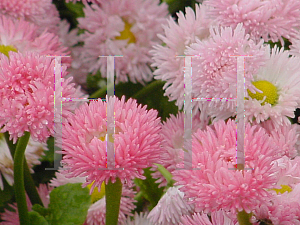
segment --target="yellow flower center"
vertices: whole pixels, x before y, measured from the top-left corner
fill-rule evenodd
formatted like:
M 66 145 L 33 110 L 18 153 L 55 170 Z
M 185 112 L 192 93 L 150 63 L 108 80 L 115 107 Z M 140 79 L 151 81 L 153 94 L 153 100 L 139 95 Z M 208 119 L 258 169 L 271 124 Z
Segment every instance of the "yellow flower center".
M 247 90 L 249 95 L 252 99 L 263 100 L 264 97 L 266 97 L 264 102 L 261 104 L 263 105 L 267 103 L 271 104 L 272 105 L 276 104 L 276 103 L 278 99 L 278 94 L 277 89 L 271 82 L 264 80 L 260 80 L 262 81 L 256 81 L 251 83 L 256 87 L 256 88 L 262 91 L 262 93 L 256 92 L 257 93 L 253 93 L 248 90 Z
M 105 196 L 105 184 L 106 183 L 102 182 L 101 187 L 101 191 L 99 192 L 97 187 L 95 187 L 91 195 L 92 203 L 94 203 L 99 200 Z M 87 186 L 90 190 L 92 186 L 94 182 L 94 181 L 92 183 Z
M 10 51 L 17 52 L 18 52 L 16 48 L 11 45 L 6 46 L 4 45 L 0 45 L 0 52 L 4 54 L 8 57 L 9 57 L 9 53 Z
M 113 135 L 111 133 L 109 136 L 109 141 L 113 143 L 114 141 Z M 106 133 L 105 135 L 103 135 L 100 137 L 98 138 L 102 141 L 105 141 L 106 137 Z
M 291 192 L 292 190 L 292 188 L 290 186 L 286 185 L 281 185 L 282 188 L 280 189 L 273 189 L 271 190 L 275 190 L 277 194 L 281 193 L 282 194 L 285 192 Z
M 136 39 L 134 35 L 131 31 L 130 28 L 131 30 L 132 25 L 127 22 L 128 21 L 123 20 L 124 24 L 125 22 L 124 30 L 120 32 L 120 36 L 118 36 L 114 39 L 119 40 L 127 40 L 128 38 L 128 44 L 133 43 L 137 42 L 136 41 Z

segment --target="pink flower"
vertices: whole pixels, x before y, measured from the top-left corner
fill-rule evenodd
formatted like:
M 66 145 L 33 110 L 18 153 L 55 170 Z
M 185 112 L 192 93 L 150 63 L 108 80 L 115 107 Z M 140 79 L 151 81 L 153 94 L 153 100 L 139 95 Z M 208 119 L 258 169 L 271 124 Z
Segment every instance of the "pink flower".
M 259 123 L 270 119 L 276 128 L 277 129 L 282 125 L 289 125 L 291 123 L 288 117 L 293 118 L 295 110 L 300 107 L 300 94 L 299 90 L 300 80 L 300 69 L 299 58 L 295 57 L 290 57 L 289 52 L 275 47 L 269 54 L 268 59 L 265 65 L 259 68 L 258 72 L 254 74 L 252 84 L 264 93 L 260 94 L 254 92 L 252 94 L 248 91 L 249 98 L 246 98 L 245 105 L 245 111 L 244 113 L 245 119 L 251 122 Z
M 68 49 L 61 44 L 59 37 L 52 33 L 45 31 L 42 34 L 38 33 L 38 27 L 35 25 L 22 19 L 18 20 L 13 20 L 5 16 L 0 16 L 0 46 L 5 47 L 9 46 L 15 50 L 23 53 L 27 51 L 37 52 L 42 55 L 65 55 L 69 54 Z
M 56 33 L 58 30 L 58 24 L 60 21 L 59 13 L 55 6 L 51 0 L 26 0 L 22 1 L 16 0 L 0 0 L 0 15 L 8 16 L 17 20 L 22 19 L 35 24 L 38 28 L 38 33 L 40 34 L 45 31 L 45 29 L 52 33 Z
M 105 197 L 104 197 L 93 204 L 92 204 L 88 210 L 87 218 L 84 224 L 85 225 L 105 225 L 106 207 L 106 201 Z M 122 196 L 120 202 L 120 210 L 118 220 L 118 224 L 120 225 L 124 223 L 126 219 L 126 216 L 132 216 L 134 215 L 130 212 L 135 209 L 135 205 L 132 203 L 136 200 L 132 199 L 134 198 L 134 192 L 130 189 L 123 187 L 122 192 Z
M 288 225 L 292 224 L 295 225 L 299 225 L 300 223 L 300 184 L 297 184 L 294 189 L 290 192 L 285 192 L 282 194 L 274 195 L 271 200 L 272 204 L 270 205 L 262 205 L 254 211 L 255 216 L 252 220 L 252 222 L 257 222 L 253 224 L 259 224 L 258 222 L 263 221 L 267 221 L 272 222 L 273 225 Z
M 175 22 L 173 18 L 169 18 L 167 25 L 163 25 L 164 33 L 163 35 L 159 35 L 159 37 L 165 44 L 165 46 L 159 45 L 155 45 L 150 52 L 153 57 L 154 63 L 150 66 L 158 68 L 154 72 L 154 78 L 158 80 L 162 80 L 166 82 L 163 88 L 170 101 L 176 100 L 176 105 L 180 108 L 182 108 L 184 103 L 184 59 L 175 56 L 185 55 L 186 48 L 196 41 L 197 38 L 204 39 L 209 36 L 209 26 L 213 22 L 207 18 L 206 12 L 207 8 L 203 5 L 196 5 L 195 13 L 192 8 L 186 8 L 186 13 L 184 16 L 183 12 L 178 13 L 178 23 Z
M 230 26 L 234 29 L 239 23 L 243 23 L 247 33 L 258 40 L 262 37 L 266 41 L 271 40 L 276 43 L 279 39 L 283 42 L 282 36 L 288 39 L 296 35 L 297 29 L 300 25 L 300 13 L 299 15 L 300 3 L 298 0 L 253 0 L 249 1 L 245 0 L 207 0 L 203 2 L 211 7 L 208 13 L 212 18 L 217 20 L 222 26 Z
M 152 61 L 148 52 L 154 44 L 161 43 L 156 35 L 162 31 L 161 25 L 165 23 L 168 12 L 166 3 L 159 4 L 159 0 L 112 0 L 110 1 L 102 1 L 100 6 L 96 4 L 86 5 L 84 9 L 85 17 L 78 19 L 79 23 L 79 27 L 86 30 L 81 37 L 84 43 L 83 50 L 80 55 L 80 59 L 85 66 L 89 68 L 89 72 L 95 73 L 100 69 L 102 77 L 106 77 L 106 58 L 99 58 L 99 56 L 118 55 L 123 55 L 123 58 L 115 58 L 116 83 L 129 81 L 142 83 L 150 81 L 153 77 L 150 67 Z
M 163 124 L 161 133 L 162 137 L 161 159 L 162 165 L 170 172 L 174 171 L 178 166 L 182 160 L 183 154 L 184 154 L 183 150 L 184 134 L 184 116 L 185 116 L 183 112 L 179 112 L 176 117 L 171 114 L 169 118 Z M 193 133 L 200 129 L 204 129 L 208 124 L 208 118 L 202 121 L 199 119 L 200 117 L 199 113 L 193 116 L 192 127 L 192 131 Z M 159 186 L 166 186 L 167 182 L 166 180 L 159 171 L 155 171 L 152 175 L 155 179 L 159 179 L 155 182 L 160 183 Z M 156 168 L 156 166 L 153 167 Z
M 194 206 L 189 204 L 183 197 L 184 197 L 184 193 L 180 191 L 179 191 L 177 187 L 170 187 L 167 191 L 162 197 L 157 204 L 151 211 L 148 216 L 148 218 L 153 224 L 160 225 L 178 225 L 181 220 L 181 216 L 184 215 L 190 215 L 194 210 Z
M 227 124 L 223 121 L 216 122 L 212 127 L 207 127 L 206 132 L 199 129 L 193 137 L 192 158 L 192 162 L 187 162 L 192 164 L 193 170 L 177 170 L 173 171 L 173 179 L 177 181 L 176 185 L 183 185 L 180 189 L 195 205 L 195 211 L 200 211 L 209 212 L 221 209 L 227 211 L 231 210 L 232 212 L 244 210 L 249 213 L 260 203 L 264 203 L 268 201 L 271 195 L 266 189 L 274 188 L 278 179 L 276 175 L 277 170 L 272 164 L 278 157 L 278 149 L 275 145 L 271 137 L 261 128 L 247 124 L 245 128 L 244 150 L 245 152 L 245 168 L 254 168 L 247 170 L 236 170 L 236 139 L 236 124 L 233 120 L 228 120 Z
M 273 139 L 276 144 L 281 150 L 281 156 L 285 155 L 286 156 L 290 158 L 294 158 L 298 154 L 297 149 L 297 141 L 300 135 L 297 131 L 298 125 L 296 124 L 285 124 L 278 127 L 277 128 L 271 120 L 267 120 L 267 121 L 257 124 L 263 127 L 273 138 Z
M 41 56 L 36 53 L 30 52 L 24 54 L 11 52 L 8 59 L 3 53 L 0 58 L 0 127 L 4 126 L 1 132 L 9 132 L 11 138 L 15 143 L 17 138 L 22 136 L 25 131 L 29 131 L 33 139 L 45 142 L 49 136 L 54 134 L 54 60 L 45 56 Z M 70 82 L 72 78 L 66 80 L 62 79 L 62 84 L 61 89 L 62 93 L 62 97 L 71 98 L 81 97 L 82 95 L 79 90 L 76 90 Z M 69 111 L 74 109 L 74 103 L 70 102 L 64 102 L 62 114 L 64 118 L 68 115 Z M 62 75 L 66 75 L 66 68 L 62 66 Z
M 210 30 L 210 37 L 202 41 L 198 39 L 195 43 L 191 44 L 185 51 L 186 55 L 199 55 L 199 57 L 193 59 L 193 74 L 192 93 L 195 98 L 236 98 L 237 94 L 237 57 L 233 57 L 231 56 L 250 55 L 254 57 L 245 58 L 245 83 L 246 89 L 253 89 L 251 82 L 253 74 L 257 72 L 258 68 L 263 65 L 267 57 L 266 51 L 270 49 L 263 48 L 263 41 L 257 44 L 246 34 L 242 24 L 238 24 L 235 29 L 228 27 L 212 27 Z M 198 106 L 201 110 L 206 112 L 211 116 L 217 119 L 226 119 L 236 114 L 236 101 L 206 101 L 202 102 L 198 101 Z
M 179 224 L 184 225 L 228 225 L 238 225 L 237 221 L 235 220 L 230 219 L 227 214 L 223 210 L 219 210 L 219 211 L 212 212 L 210 216 L 211 219 L 209 219 L 208 214 L 202 213 L 194 213 L 191 217 L 184 215 L 186 216 L 182 216 L 182 222 Z
M 159 134 L 161 127 L 160 120 L 157 116 L 157 110 L 146 110 L 146 106 L 137 105 L 136 100 L 130 99 L 126 103 L 124 96 L 120 99 L 110 97 L 108 103 L 100 101 L 92 101 L 89 105 L 85 104 L 76 110 L 74 115 L 69 116 L 67 120 L 63 125 L 62 142 L 62 147 L 64 156 L 62 161 L 65 165 L 64 168 L 68 170 L 68 177 L 87 176 L 85 186 L 93 182 L 93 187 L 100 187 L 104 180 L 107 184 L 110 179 L 114 183 L 116 178 L 119 178 L 123 184 L 127 182 L 130 187 L 133 178 L 144 178 L 142 169 L 152 166 L 153 163 L 159 163 L 160 155 L 160 146 L 161 138 Z M 106 169 L 107 154 L 105 137 L 107 132 L 107 107 L 114 107 L 115 134 L 108 139 L 114 138 L 115 162 L 115 170 Z
M 15 211 L 12 211 L 5 209 L 4 213 L 1 213 L 1 219 L 4 221 L 0 223 L 2 224 L 0 225 L 19 225 L 19 216 L 18 212 L 17 203 L 9 204 L 9 206 Z M 53 188 L 51 187 L 49 187 L 45 184 L 40 184 L 38 188 L 37 187 L 38 193 L 39 195 L 45 208 L 47 208 L 49 203 L 50 203 L 49 193 L 51 192 Z M 32 209 L 32 205 L 28 196 L 26 194 L 26 198 L 28 211 L 31 211 Z

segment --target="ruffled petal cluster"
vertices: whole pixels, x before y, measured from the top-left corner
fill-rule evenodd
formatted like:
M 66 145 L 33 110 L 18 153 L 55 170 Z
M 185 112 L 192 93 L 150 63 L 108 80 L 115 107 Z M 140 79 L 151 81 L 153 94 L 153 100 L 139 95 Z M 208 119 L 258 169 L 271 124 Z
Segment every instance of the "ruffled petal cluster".
M 253 0 L 249 1 L 245 0 L 205 0 L 204 3 L 212 7 L 208 13 L 213 19 L 218 21 L 223 26 L 230 26 L 234 28 L 240 23 L 243 23 L 247 33 L 248 33 L 253 37 L 257 39 L 263 38 L 266 41 L 271 40 L 276 43 L 279 40 L 283 41 L 282 36 L 288 39 L 295 36 L 300 25 L 300 16 L 299 12 L 300 4 L 299 0 Z
M 17 138 L 21 137 L 25 131 L 30 132 L 33 139 L 45 142 L 49 136 L 54 134 L 54 94 L 55 90 L 54 85 L 54 60 L 48 57 L 32 52 L 28 52 L 24 54 L 12 52 L 9 53 L 9 58 L 2 54 L 0 58 L 0 127 L 4 126 L 0 132 L 8 131 L 12 140 L 16 142 Z M 63 98 L 74 98 L 83 96 L 82 93 L 74 88 L 74 84 L 70 83 L 72 78 L 66 80 L 62 77 L 60 88 Z M 70 111 L 74 109 L 74 103 L 70 102 L 63 102 L 62 116 L 66 117 Z M 62 76 L 66 76 L 66 68 L 62 66 Z
M 152 166 L 153 163 L 160 163 L 160 149 L 161 137 L 159 133 L 161 129 L 160 119 L 157 116 L 157 110 L 146 110 L 146 106 L 137 105 L 136 100 L 130 99 L 125 102 L 124 95 L 120 100 L 116 97 L 112 97 L 108 99 L 108 103 L 100 101 L 93 101 L 76 109 L 74 115 L 70 115 L 65 123 L 63 123 L 62 138 L 62 148 L 64 168 L 68 170 L 69 177 L 83 176 L 87 176 L 86 185 L 94 182 L 93 187 L 100 187 L 104 180 L 107 184 L 110 180 L 114 183 L 116 178 L 120 178 L 121 182 L 131 184 L 133 178 L 144 178 L 142 169 Z M 114 107 L 115 134 L 107 140 L 114 140 L 115 159 L 107 159 L 107 150 L 105 138 L 107 134 L 107 107 Z M 107 160 L 115 160 L 115 170 L 107 169 Z
M 115 63 L 116 83 L 130 81 L 136 83 L 136 82 L 143 83 L 152 80 L 153 76 L 150 66 L 152 62 L 149 51 L 154 44 L 160 43 L 157 34 L 162 32 L 161 25 L 166 23 L 166 17 L 168 13 L 167 5 L 165 3 L 159 4 L 159 0 L 113 0 L 109 1 L 103 1 L 100 5 L 94 4 L 90 6 L 86 5 L 84 9 L 85 17 L 78 19 L 79 23 L 79 27 L 86 31 L 81 35 L 81 39 L 84 43 L 83 50 L 79 56 L 84 68 L 88 68 L 89 72 L 95 73 L 100 70 L 102 77 L 106 77 L 106 64 L 107 58 L 98 56 L 106 56 L 111 55 L 115 56 L 120 55 L 124 56 L 115 59 Z
M 221 209 L 232 212 L 245 210 L 247 212 L 251 212 L 260 203 L 268 202 L 271 195 L 266 189 L 275 188 L 278 180 L 276 167 L 273 166 L 273 162 L 279 158 L 278 153 L 280 151 L 274 143 L 271 137 L 261 128 L 247 124 L 245 128 L 244 150 L 245 154 L 245 170 L 237 170 L 236 153 L 237 155 L 236 144 L 236 125 L 234 121 L 228 119 L 228 122 L 221 121 L 217 122 L 211 127 L 207 127 L 207 131 L 198 130 L 193 137 L 191 162 L 187 160 L 193 169 L 174 170 L 173 175 L 177 185 L 184 185 L 179 189 L 184 192 L 187 198 L 195 204 L 195 211 L 199 211 L 210 212 Z

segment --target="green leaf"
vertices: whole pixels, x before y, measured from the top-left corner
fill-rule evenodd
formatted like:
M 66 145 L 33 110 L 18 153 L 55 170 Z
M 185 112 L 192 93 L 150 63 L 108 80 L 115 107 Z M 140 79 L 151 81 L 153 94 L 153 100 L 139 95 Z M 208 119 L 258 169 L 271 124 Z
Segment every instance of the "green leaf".
M 68 3 L 66 3 L 66 5 L 67 9 L 71 11 L 74 14 L 75 18 L 82 17 L 84 17 L 84 10 L 83 12 L 84 5 L 82 3 L 78 2 L 74 4 L 75 3 L 70 2 Z
M 154 172 L 150 171 L 150 168 L 146 168 L 145 170 L 144 168 L 144 175 L 146 178 L 145 180 L 139 179 L 134 179 L 135 184 L 140 187 L 140 195 L 150 202 L 149 210 L 150 210 L 155 207 L 158 202 L 163 194 L 164 188 L 165 187 L 158 188 L 158 185 L 160 184 L 155 183 L 156 180 L 152 178 L 151 173 L 153 173 Z
M 34 211 L 30 211 L 29 213 L 28 211 L 29 219 L 29 224 L 32 225 L 48 225 L 48 223 L 45 218 L 38 213 Z
M 68 184 L 60 186 L 54 189 L 50 194 L 50 201 L 49 208 L 50 214 L 46 218 L 50 225 L 82 225 L 85 220 L 87 215 L 87 211 L 91 204 L 91 198 L 89 194 L 89 188 L 82 188 L 80 183 L 76 183 L 74 184 Z
M 38 204 L 34 204 L 32 207 L 32 210 L 35 211 L 44 217 L 47 217 L 45 216 L 49 215 L 49 210 Z
M 160 164 L 153 163 L 158 167 L 158 170 L 164 177 L 167 181 L 167 186 L 169 187 L 173 187 L 173 186 L 175 182 L 172 178 L 173 177 L 171 173 L 164 167 Z

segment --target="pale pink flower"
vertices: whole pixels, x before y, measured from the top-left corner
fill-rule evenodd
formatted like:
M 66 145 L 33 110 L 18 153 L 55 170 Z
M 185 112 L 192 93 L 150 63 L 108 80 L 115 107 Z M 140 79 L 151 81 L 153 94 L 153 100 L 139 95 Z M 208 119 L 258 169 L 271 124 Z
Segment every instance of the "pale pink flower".
M 281 154 L 282 154 L 290 158 L 294 158 L 298 153 L 297 154 L 297 149 L 296 147 L 297 141 L 300 135 L 297 131 L 298 125 L 296 124 L 285 124 L 278 127 L 275 127 L 273 121 L 269 120 L 263 122 L 258 124 L 258 125 L 263 127 L 273 138 L 273 139 L 276 144 L 281 150 Z
M 4 187 L 3 184 L 3 177 L 7 182 L 8 184 L 12 186 L 14 182 L 13 167 L 13 159 L 11 155 L 10 151 L 5 140 L 3 140 L 5 139 L 0 137 L 0 188 L 2 191 Z M 25 157 L 27 161 L 27 163 L 31 173 L 33 173 L 34 172 L 32 168 L 34 165 L 38 165 L 41 163 L 39 160 L 42 155 L 44 155 L 44 150 L 48 150 L 46 144 L 33 141 L 34 140 L 30 139 L 25 151 Z
M 136 211 L 135 213 L 132 221 L 130 217 L 129 216 L 123 225 L 154 225 L 148 218 L 147 220 L 148 212 L 141 212 L 139 215 Z
M 84 46 L 79 59 L 89 68 L 89 72 L 96 73 L 99 69 L 103 78 L 107 76 L 106 72 L 107 60 L 105 57 L 99 58 L 99 56 L 118 55 L 123 55 L 123 58 L 115 58 L 115 63 L 116 83 L 121 82 L 126 82 L 129 80 L 135 83 L 138 82 L 143 84 L 152 80 L 153 76 L 150 66 L 152 61 L 148 52 L 154 44 L 161 43 L 156 35 L 162 31 L 161 25 L 166 23 L 166 17 L 168 13 L 168 9 L 165 3 L 159 4 L 159 0 L 112 0 L 108 1 L 102 1 L 101 6 L 94 4 L 85 6 L 84 10 L 85 14 L 85 18 L 78 18 L 79 28 L 86 30 L 81 36 Z
M 290 40 L 292 44 L 289 46 L 291 55 L 293 55 L 299 57 L 300 57 L 300 30 L 299 30 L 296 37 L 295 37 L 291 39 Z
M 42 33 L 38 33 L 38 27 L 35 25 L 22 19 L 18 20 L 13 20 L 5 16 L 0 16 L 0 46 L 12 46 L 15 50 L 23 53 L 27 51 L 36 52 L 42 55 L 61 55 L 61 56 L 69 54 L 68 49 L 61 44 L 59 37 L 52 33 L 45 31 Z
M 85 225 L 106 225 L 105 221 L 106 211 L 106 201 L 105 196 L 90 206 L 89 210 L 88 208 L 87 218 L 84 224 Z M 120 225 L 124 223 L 126 219 L 126 216 L 134 216 L 131 212 L 135 207 L 134 203 L 133 205 L 134 199 L 134 192 L 130 189 L 123 187 L 122 192 L 122 196 L 120 202 L 120 208 L 118 220 L 118 224 Z
M 154 62 L 151 67 L 158 67 L 154 72 L 154 78 L 158 80 L 162 80 L 166 82 L 163 88 L 165 91 L 164 95 L 169 97 L 169 101 L 176 100 L 175 104 L 181 109 L 184 103 L 184 91 L 185 93 L 184 84 L 184 58 L 175 56 L 183 56 L 187 47 L 196 42 L 196 38 L 203 39 L 207 38 L 209 35 L 209 26 L 213 22 L 207 18 L 206 13 L 207 8 L 203 5 L 196 4 L 195 13 L 192 8 L 186 8 L 186 12 L 185 16 L 182 11 L 178 13 L 178 23 L 175 22 L 173 18 L 169 18 L 167 25 L 163 25 L 164 33 L 163 35 L 159 35 L 159 37 L 166 45 L 155 45 L 150 52 L 153 57 Z
M 162 137 L 161 159 L 162 165 L 170 172 L 174 171 L 182 161 L 182 157 L 184 153 L 183 151 L 184 137 L 184 122 L 185 116 L 183 112 L 179 112 L 176 117 L 171 114 L 169 118 L 163 124 L 161 133 Z M 192 131 L 193 133 L 200 129 L 204 128 L 208 125 L 209 119 L 207 116 L 204 120 L 200 120 L 200 114 L 198 113 L 193 116 L 192 125 Z M 154 167 L 156 171 L 152 175 L 155 179 L 159 179 L 155 182 L 160 183 L 159 187 L 167 185 L 167 181 L 160 172 L 156 170 L 156 165 Z M 204 117 L 206 116 L 201 116 Z
M 207 127 L 206 131 L 199 130 L 193 135 L 192 150 L 192 162 L 187 162 L 195 169 L 191 170 L 177 170 L 173 171 L 173 178 L 176 182 L 176 185 L 184 185 L 179 189 L 184 192 L 186 197 L 195 204 L 195 211 L 200 211 L 209 212 L 221 209 L 227 211 L 231 210 L 232 212 L 244 210 L 249 213 L 260 203 L 264 203 L 268 201 L 271 195 L 266 189 L 274 188 L 278 179 L 276 175 L 277 170 L 272 164 L 278 157 L 278 149 L 269 135 L 261 128 L 247 124 L 245 128 L 244 150 L 245 152 L 245 168 L 251 168 L 244 170 L 236 170 L 237 163 L 236 160 L 236 123 L 229 119 L 226 125 L 224 121 L 218 121 L 212 127 Z
M 191 217 L 189 216 L 182 216 L 182 223 L 181 221 L 180 225 L 238 225 L 237 221 L 236 220 L 232 220 L 223 210 L 219 210 L 219 211 L 212 212 L 209 219 L 208 214 L 202 213 L 194 213 Z
M 120 178 L 121 182 L 131 185 L 133 178 L 139 178 L 144 179 L 143 173 L 143 169 L 152 166 L 152 163 L 160 163 L 160 149 L 161 137 L 159 133 L 161 129 L 160 119 L 157 116 L 157 111 L 152 109 L 148 111 L 145 106 L 137 105 L 136 100 L 130 99 L 126 102 L 124 95 L 120 100 L 116 97 L 109 98 L 108 103 L 100 101 L 92 101 L 89 105 L 85 104 L 76 110 L 74 115 L 70 115 L 65 123 L 63 123 L 62 144 L 62 149 L 64 168 L 68 170 L 68 177 L 87 176 L 86 185 L 94 182 L 92 188 L 96 187 L 100 187 L 104 180 L 107 184 L 110 180 L 114 183 L 116 178 Z M 108 170 L 106 164 L 107 158 L 105 137 L 107 132 L 107 107 L 114 107 L 115 134 L 109 139 L 114 138 L 115 162 L 115 170 Z
M 20 225 L 18 212 L 17 203 L 12 203 L 14 204 L 9 204 L 13 211 L 11 211 L 7 209 L 5 209 L 4 213 L 1 213 L 0 215 L 3 222 L 1 222 L 1 225 Z M 50 187 L 49 187 L 45 184 L 40 184 L 38 188 L 37 189 L 39 195 L 45 208 L 47 208 L 50 202 L 49 194 L 52 190 L 54 188 Z M 31 211 L 32 209 L 32 205 L 28 196 L 26 194 L 26 199 L 28 211 Z
M 60 21 L 59 13 L 54 4 L 52 4 L 52 0 L 21 0 L 23 1 L 17 0 L 0 0 L 0 15 L 8 16 L 16 20 L 23 19 L 27 21 L 35 24 L 38 28 L 38 34 L 44 32 L 46 28 L 48 32 L 55 33 L 58 31 L 58 25 Z
M 0 127 L 4 126 L 0 132 L 8 131 L 12 140 L 16 142 L 17 138 L 21 137 L 25 131 L 30 132 L 33 139 L 45 142 L 49 136 L 54 134 L 54 60 L 48 57 L 39 55 L 33 52 L 28 52 L 24 54 L 12 52 L 9 53 L 9 58 L 2 54 L 0 58 Z M 70 82 L 72 78 L 65 80 L 62 77 L 62 83 L 61 87 L 62 97 L 71 98 L 81 97 L 82 95 L 78 89 L 76 90 Z M 66 118 L 70 110 L 74 110 L 74 103 L 70 102 L 63 102 L 62 116 Z M 64 77 L 66 73 L 66 68 L 62 65 L 62 73 Z
M 178 225 L 181 220 L 181 216 L 186 215 L 190 215 L 192 214 L 194 210 L 194 206 L 188 203 L 186 199 L 184 199 L 184 193 L 180 191 L 177 187 L 170 187 L 167 191 L 161 198 L 155 207 L 152 209 L 147 218 L 154 224 L 159 225 Z
M 247 33 L 246 35 L 242 24 L 238 24 L 235 29 L 228 27 L 211 27 L 210 32 L 210 37 L 204 40 L 196 40 L 196 43 L 191 44 L 185 51 L 186 55 L 199 55 L 199 57 L 193 59 L 193 74 L 192 93 L 195 98 L 223 98 L 232 99 L 237 97 L 237 57 L 232 56 L 249 55 L 254 57 L 245 57 L 245 85 L 246 89 L 253 89 L 251 82 L 252 78 L 252 74 L 256 73 L 259 67 L 262 66 L 267 58 L 267 51 L 268 49 L 263 47 L 263 42 L 255 43 Z M 216 120 L 221 119 L 226 119 L 236 114 L 236 101 L 199 101 L 198 106 L 201 110 L 206 112 Z
M 274 225 L 289 225 L 291 224 L 296 225 L 300 225 L 300 184 L 297 184 L 291 192 L 285 192 L 282 194 L 275 194 L 271 200 L 271 205 L 262 205 L 255 210 L 254 213 L 255 215 L 251 222 L 258 225 L 260 221 L 270 221 Z
M 247 33 L 258 40 L 262 37 L 266 41 L 271 40 L 276 43 L 279 40 L 283 41 L 282 37 L 289 39 L 297 34 L 297 29 L 300 25 L 300 13 L 299 15 L 300 3 L 298 0 L 253 0 L 249 1 L 245 0 L 206 0 L 203 2 L 211 7 L 208 13 L 211 17 L 219 22 L 223 26 L 230 26 L 234 29 L 239 23 L 243 23 Z
M 277 130 L 280 125 L 291 124 L 291 123 L 288 117 L 293 118 L 295 110 L 300 107 L 300 93 L 299 89 L 300 81 L 300 69 L 299 58 L 295 57 L 289 57 L 289 52 L 282 49 L 280 51 L 277 47 L 273 48 L 265 65 L 260 68 L 257 73 L 253 75 L 253 82 L 264 82 L 261 88 L 265 88 L 263 95 L 264 99 L 260 100 L 256 99 L 258 97 L 250 97 L 245 100 L 245 119 L 251 122 L 254 121 L 258 123 L 271 119 Z M 268 100 L 263 100 L 266 98 L 271 98 Z

